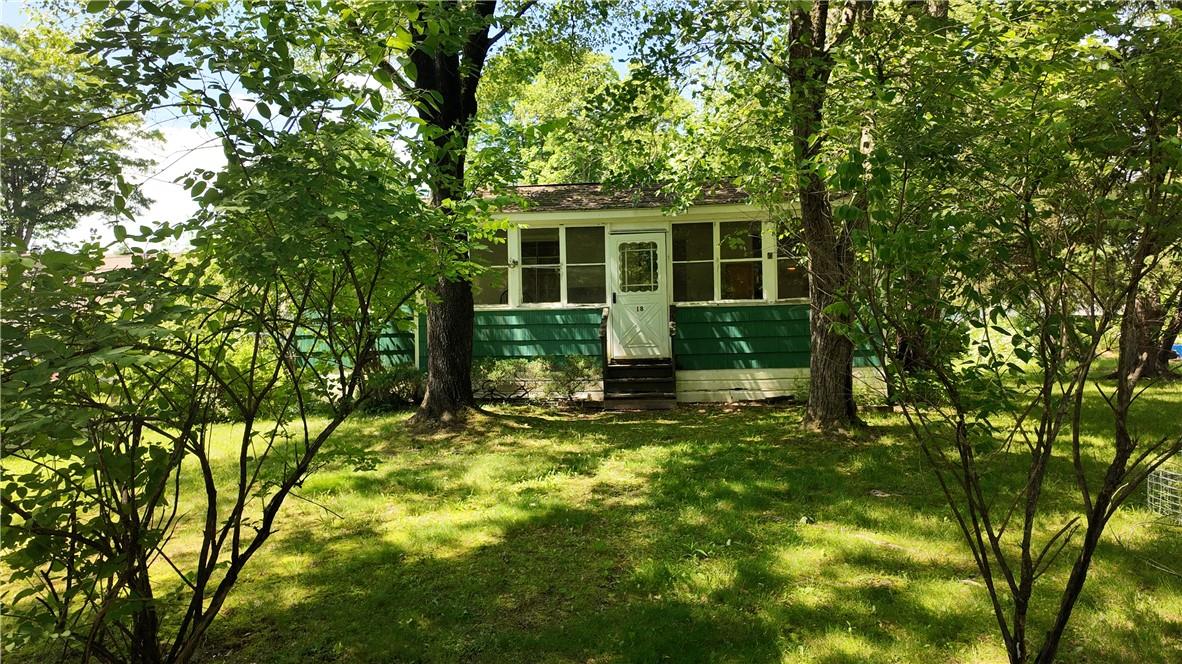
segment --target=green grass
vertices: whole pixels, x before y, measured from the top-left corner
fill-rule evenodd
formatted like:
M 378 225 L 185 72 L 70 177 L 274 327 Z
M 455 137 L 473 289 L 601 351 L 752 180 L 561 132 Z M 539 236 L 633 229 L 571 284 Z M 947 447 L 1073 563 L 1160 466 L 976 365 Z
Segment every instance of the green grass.
M 400 415 L 357 419 L 340 434 L 377 452 L 383 461 L 373 473 L 330 467 L 311 478 L 299 494 L 341 516 L 301 500 L 289 500 L 274 538 L 250 566 L 206 642 L 205 661 L 260 664 L 287 662 L 991 662 L 1004 660 L 985 592 L 931 475 L 897 415 L 871 414 L 872 433 L 849 439 L 802 432 L 796 408 L 709 406 L 652 414 L 570 414 L 523 407 L 494 407 L 463 433 L 410 435 Z M 1182 567 L 1182 533 L 1153 519 L 1141 495 L 1113 520 L 1062 650 L 1063 662 L 1182 662 L 1182 579 L 1153 569 L 1148 559 Z M 1145 433 L 1167 432 L 1182 409 L 1182 388 L 1149 392 L 1141 406 Z M 1047 485 L 1048 529 L 1075 505 L 1066 459 L 1058 459 L 1056 479 Z M 1018 450 L 1000 456 L 993 473 L 1015 478 L 1023 461 Z M 1094 402 L 1089 418 L 1096 453 L 1104 446 L 1102 406 Z M 1066 561 L 1042 581 L 1045 591 L 1062 584 Z M 229 464 L 232 427 L 226 427 L 223 463 Z M 177 549 L 196 547 L 193 534 L 181 534 Z

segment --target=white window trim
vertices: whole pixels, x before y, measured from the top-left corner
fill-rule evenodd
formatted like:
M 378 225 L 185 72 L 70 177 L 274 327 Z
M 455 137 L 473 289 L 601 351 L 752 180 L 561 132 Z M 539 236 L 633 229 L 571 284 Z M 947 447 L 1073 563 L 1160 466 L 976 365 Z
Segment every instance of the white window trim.
M 767 259 L 769 245 L 774 256 L 775 249 L 774 230 L 769 230 L 773 223 L 765 221 L 761 222 L 760 253 L 758 257 L 726 259 L 721 258 L 721 223 L 751 223 L 755 220 L 746 219 L 722 218 L 721 219 L 672 221 L 670 231 L 670 243 L 672 239 L 672 227 L 678 224 L 711 223 L 713 254 L 711 260 L 674 261 L 670 252 L 669 264 L 672 270 L 672 265 L 713 262 L 713 300 L 675 301 L 671 270 L 670 275 L 670 304 L 678 306 L 764 304 L 776 301 L 768 287 L 768 275 L 770 270 L 774 283 L 776 259 Z M 722 299 L 721 269 L 722 263 L 756 262 L 760 263 L 763 282 L 762 297 L 750 299 Z M 768 244 L 769 234 L 773 243 Z
M 605 223 L 587 223 L 560 224 L 561 245 L 560 250 L 562 262 L 561 290 L 562 305 L 569 308 L 584 307 L 601 308 L 608 305 L 610 298 L 610 286 L 611 276 L 608 272 L 609 266 L 609 225 Z M 587 228 L 590 227 L 597 227 L 601 229 L 603 234 L 603 261 L 598 263 L 579 263 L 574 265 L 578 267 L 587 266 L 602 266 L 604 271 L 604 287 L 602 295 L 602 301 L 598 303 L 570 303 L 567 286 L 568 272 L 570 265 L 567 261 L 567 247 L 566 234 L 568 228 Z
M 483 305 L 479 308 L 498 309 L 601 309 L 609 304 L 610 296 L 610 276 L 607 271 L 610 263 L 608 253 L 608 239 L 610 224 L 605 221 L 588 220 L 584 221 L 557 224 L 547 223 L 532 225 L 511 226 L 509 230 L 509 256 L 510 264 L 509 287 L 509 305 Z M 567 283 L 566 241 L 566 228 L 597 227 L 602 229 L 604 241 L 604 261 L 600 263 L 581 263 L 576 265 L 602 265 L 604 269 L 604 284 L 603 301 L 599 303 L 572 303 L 568 302 Z M 522 270 L 526 267 L 521 262 L 521 231 L 531 229 L 550 229 L 555 228 L 559 230 L 560 276 L 560 300 L 553 302 L 524 302 Z
M 506 256 L 507 264 L 495 266 L 487 266 L 486 269 L 503 269 L 507 270 L 507 276 L 506 287 L 509 292 L 508 302 L 505 304 L 474 304 L 473 307 L 475 311 L 486 310 L 504 310 L 513 308 L 513 277 L 514 271 L 513 267 L 515 260 L 513 253 L 513 236 L 516 228 L 511 227 L 506 230 Z
M 536 230 L 557 230 L 559 245 L 559 264 L 534 264 L 527 266 L 520 259 L 516 268 L 519 274 L 519 284 L 520 288 L 517 293 L 520 308 L 542 308 L 565 307 L 565 271 L 564 267 L 565 249 L 565 234 L 563 228 L 560 224 L 559 226 L 526 226 L 519 230 L 518 250 L 520 255 L 520 239 L 521 231 Z M 524 302 L 523 279 L 525 270 L 532 268 L 555 268 L 559 269 L 560 285 L 560 297 L 558 301 L 546 302 L 532 302 L 528 303 Z
M 808 303 L 808 298 L 779 298 L 777 272 L 779 254 L 775 223 L 769 220 L 752 219 L 726 210 L 709 210 L 711 217 L 706 217 L 707 210 L 696 210 L 690 215 L 646 222 L 618 219 L 604 212 L 603 218 L 556 219 L 539 219 L 534 223 L 525 223 L 525 219 L 512 219 L 507 230 L 509 304 L 487 305 L 475 305 L 477 310 L 546 309 L 599 309 L 610 305 L 610 291 L 612 258 L 609 254 L 609 240 L 613 228 L 640 226 L 647 228 L 663 227 L 668 243 L 672 241 L 672 224 L 711 222 L 714 255 L 710 260 L 714 268 L 714 299 L 678 302 L 673 300 L 672 268 L 673 264 L 671 245 L 667 244 L 665 266 L 669 274 L 668 301 L 670 305 L 692 307 L 725 306 L 754 306 L 771 303 Z M 756 300 L 722 300 L 721 295 L 720 223 L 761 221 L 762 225 L 762 249 L 760 257 L 763 267 L 764 298 Z M 522 285 L 520 243 L 521 228 L 560 228 L 561 280 L 561 301 L 546 303 L 522 303 Z M 567 301 L 566 231 L 567 227 L 600 227 L 604 234 L 604 264 L 605 278 L 603 303 L 571 303 Z M 678 261 L 682 263 L 708 262 L 704 261 Z

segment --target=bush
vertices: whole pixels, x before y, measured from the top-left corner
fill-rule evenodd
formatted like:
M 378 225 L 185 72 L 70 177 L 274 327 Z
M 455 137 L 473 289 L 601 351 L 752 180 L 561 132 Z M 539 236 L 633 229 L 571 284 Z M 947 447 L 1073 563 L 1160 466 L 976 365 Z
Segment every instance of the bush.
M 367 395 L 364 410 L 371 412 L 378 412 L 401 409 L 414 406 L 420 403 L 424 395 L 425 385 L 425 372 L 412 365 L 398 365 L 379 369 L 367 376 L 365 388 Z
M 547 364 L 546 371 L 549 380 L 545 386 L 548 397 L 564 401 L 574 401 L 578 392 L 584 392 L 595 386 L 602 378 L 599 358 L 583 356 L 564 356 L 543 360 Z
M 598 358 L 581 356 L 559 356 L 551 358 L 507 358 L 503 359 L 483 358 L 474 361 L 472 378 L 474 390 L 478 396 L 493 400 L 537 399 L 561 401 L 574 401 L 579 393 L 594 387 L 601 380 Z

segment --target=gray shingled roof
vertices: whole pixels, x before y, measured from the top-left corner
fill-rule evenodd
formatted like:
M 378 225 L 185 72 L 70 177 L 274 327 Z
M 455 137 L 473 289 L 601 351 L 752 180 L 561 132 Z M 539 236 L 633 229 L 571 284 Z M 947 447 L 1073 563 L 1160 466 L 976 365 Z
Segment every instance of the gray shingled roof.
M 619 209 L 657 208 L 672 204 L 673 198 L 656 187 L 609 188 L 599 183 L 569 183 L 520 186 L 514 188 L 515 193 L 527 200 L 527 207 L 510 206 L 504 209 L 509 212 L 569 211 Z M 710 187 L 693 203 L 697 205 L 712 205 L 746 203 L 749 195 L 733 185 L 720 184 Z

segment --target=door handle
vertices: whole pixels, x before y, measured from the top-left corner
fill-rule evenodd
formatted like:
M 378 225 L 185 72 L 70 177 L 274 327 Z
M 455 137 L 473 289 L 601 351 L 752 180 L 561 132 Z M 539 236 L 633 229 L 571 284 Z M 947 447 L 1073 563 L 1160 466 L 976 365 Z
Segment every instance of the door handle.
M 617 294 L 618 293 L 614 292 L 612 294 L 612 302 L 614 305 L 617 301 Z

